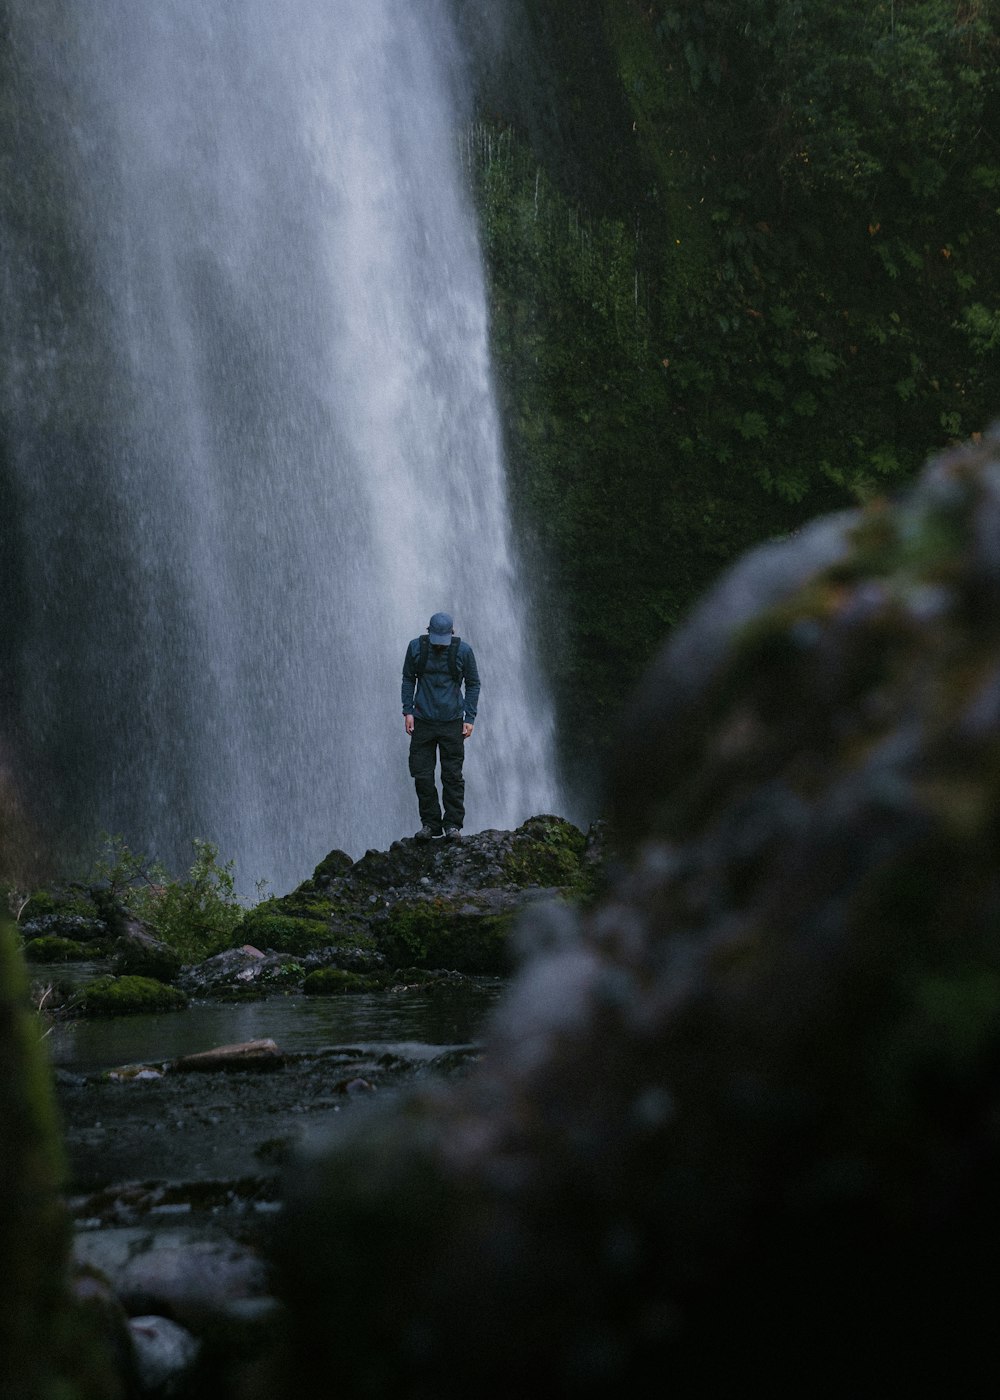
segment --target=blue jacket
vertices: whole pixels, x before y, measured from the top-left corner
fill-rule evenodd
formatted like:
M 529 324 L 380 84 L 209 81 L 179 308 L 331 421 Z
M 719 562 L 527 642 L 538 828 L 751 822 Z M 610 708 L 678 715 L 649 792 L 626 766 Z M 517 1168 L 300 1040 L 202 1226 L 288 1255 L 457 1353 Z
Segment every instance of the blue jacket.
M 470 646 L 462 640 L 459 645 L 456 658 L 460 679 L 456 682 L 451 675 L 448 665 L 448 648 L 429 647 L 427 665 L 422 677 L 417 678 L 416 667 L 420 651 L 420 638 L 414 638 L 408 645 L 403 664 L 401 695 L 403 714 L 440 722 L 460 720 L 471 724 L 475 722 L 480 685 L 480 679 L 474 654 Z

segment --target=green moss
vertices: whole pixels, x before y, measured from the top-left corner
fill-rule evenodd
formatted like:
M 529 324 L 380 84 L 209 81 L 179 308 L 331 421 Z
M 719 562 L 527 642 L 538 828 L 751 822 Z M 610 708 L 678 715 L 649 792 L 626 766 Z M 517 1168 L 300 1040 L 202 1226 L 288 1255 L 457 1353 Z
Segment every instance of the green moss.
M 23 950 L 26 961 L 38 963 L 52 963 L 82 960 L 93 956 L 93 947 L 84 945 L 65 938 L 53 937 L 41 937 L 27 940 Z
M 329 996 L 362 993 L 381 990 L 385 984 L 383 979 L 353 973 L 339 968 L 330 967 L 315 970 L 307 975 L 303 984 L 303 991 L 306 995 L 319 996 Z
M 530 819 L 517 829 L 513 848 L 504 860 L 504 873 L 509 880 L 521 887 L 547 887 L 572 888 L 584 878 L 581 862 L 586 840 L 585 834 L 570 822 L 553 816 L 541 815 Z
M 244 923 L 242 932 L 246 941 L 256 946 L 298 956 L 332 944 L 334 940 L 329 924 L 318 920 L 273 913 L 260 913 L 255 910 L 250 913 Z
M 418 968 L 448 969 L 474 975 L 501 975 L 510 971 L 509 937 L 514 916 L 510 914 L 491 915 L 479 912 L 474 905 L 439 898 L 434 900 L 402 901 L 392 906 L 379 933 L 388 959 L 397 965 L 411 964 Z
M 320 885 L 345 874 L 350 870 L 353 863 L 352 858 L 346 853 L 341 850 L 333 850 L 315 868 L 311 882 L 305 883 Z
M 78 1007 L 83 1016 L 115 1016 L 181 1010 L 187 1006 L 187 998 L 181 991 L 150 978 L 131 976 L 116 978 L 108 976 L 88 984 L 81 994 Z
M 37 919 L 55 916 L 93 920 L 98 918 L 98 911 L 95 902 L 85 892 L 74 890 L 69 891 L 44 889 L 34 892 L 20 913 L 20 921 L 22 925 Z

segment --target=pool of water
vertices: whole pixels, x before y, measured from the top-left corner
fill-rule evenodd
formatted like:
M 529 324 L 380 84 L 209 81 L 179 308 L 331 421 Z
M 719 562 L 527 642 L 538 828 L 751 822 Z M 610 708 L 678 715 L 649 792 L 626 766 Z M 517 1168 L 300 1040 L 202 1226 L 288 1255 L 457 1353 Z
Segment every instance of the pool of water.
M 483 979 L 425 991 L 388 992 L 320 998 L 281 994 L 257 1003 L 193 1003 L 184 1011 L 104 1019 L 70 1020 L 55 1023 L 45 1038 L 54 1067 L 85 1073 L 127 1064 L 165 1061 L 222 1045 L 263 1038 L 272 1038 L 283 1052 L 309 1053 L 337 1046 L 380 1047 L 413 1058 L 433 1058 L 444 1048 L 469 1044 L 480 1038 L 485 1020 L 504 989 L 501 980 Z

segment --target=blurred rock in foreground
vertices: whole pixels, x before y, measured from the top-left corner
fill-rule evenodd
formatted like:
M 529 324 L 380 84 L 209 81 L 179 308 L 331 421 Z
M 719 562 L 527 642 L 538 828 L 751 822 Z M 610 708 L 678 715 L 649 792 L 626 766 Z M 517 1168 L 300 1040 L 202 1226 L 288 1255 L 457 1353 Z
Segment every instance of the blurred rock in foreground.
M 623 726 L 610 807 L 624 871 L 595 910 L 528 910 L 520 934 L 532 952 L 491 1025 L 485 1059 L 467 1080 L 357 1114 L 339 1137 L 289 1172 L 287 1217 L 278 1262 L 294 1323 L 273 1395 L 509 1398 L 527 1381 L 549 1396 L 608 1396 L 655 1381 L 667 1393 L 717 1396 L 761 1384 L 772 1394 L 808 1394 L 833 1385 L 871 1391 L 908 1382 L 954 1387 L 971 1366 L 978 1386 L 996 1377 L 995 1320 L 1000 1200 L 1000 440 L 996 434 L 933 462 L 905 500 L 828 520 L 744 558 L 670 644 L 641 688 Z

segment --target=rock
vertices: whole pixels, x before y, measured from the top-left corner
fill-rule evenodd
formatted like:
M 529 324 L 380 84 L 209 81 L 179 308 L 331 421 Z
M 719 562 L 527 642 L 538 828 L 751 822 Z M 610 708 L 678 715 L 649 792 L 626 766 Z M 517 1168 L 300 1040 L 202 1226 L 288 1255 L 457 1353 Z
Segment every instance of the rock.
M 510 973 L 513 965 L 510 936 L 516 918 L 536 892 L 487 889 L 470 894 L 464 893 L 451 898 L 438 894 L 422 893 L 396 899 L 372 918 L 373 932 L 390 964 L 453 969 L 470 974 L 499 975 Z
M 166 1399 L 182 1394 L 184 1384 L 193 1367 L 199 1353 L 199 1342 L 188 1330 L 168 1318 L 154 1315 L 130 1317 L 128 1326 L 133 1346 L 137 1379 L 142 1393 Z
M 1000 433 L 932 463 L 904 498 L 824 521 L 742 560 L 670 643 L 629 707 L 608 781 L 616 871 L 594 908 L 527 911 L 523 945 L 538 952 L 518 973 L 489 1028 L 482 1059 L 463 1080 L 360 1106 L 326 1144 L 306 1143 L 287 1172 L 287 1209 L 275 1250 L 281 1293 L 290 1310 L 289 1366 L 275 1397 L 319 1393 L 334 1373 L 343 1392 L 501 1400 L 524 1382 L 565 1398 L 643 1393 L 652 1375 L 681 1396 L 737 1393 L 758 1376 L 779 1396 L 855 1387 L 860 1363 L 866 1388 L 952 1388 L 954 1375 L 993 1373 L 1000 1116 Z M 393 861 L 365 857 L 369 883 L 383 890 Z
M 370 850 L 356 862 L 346 864 L 336 851 L 317 869 L 323 872 L 285 897 L 271 900 L 251 911 L 245 925 L 263 945 L 294 949 L 310 960 L 310 970 L 318 961 L 356 973 L 378 975 L 379 968 L 408 963 L 428 968 L 454 968 L 470 974 L 495 975 L 511 971 L 510 937 L 521 910 L 540 898 L 580 901 L 586 899 L 597 877 L 599 843 L 571 823 L 552 815 L 532 817 L 514 831 L 489 830 L 464 836 L 461 842 L 418 842 L 409 838 L 394 842 L 388 851 Z
M 254 946 L 245 946 L 217 954 L 196 965 L 185 967 L 177 977 L 177 986 L 190 996 L 226 999 L 242 999 L 259 998 L 288 987 L 300 985 L 304 974 L 304 967 L 296 958 L 284 953 L 262 953 Z
M 145 1311 L 165 1312 L 175 1319 L 197 1330 L 209 1316 L 222 1310 L 230 1299 L 266 1296 L 266 1268 L 257 1254 L 232 1241 L 189 1238 L 176 1231 L 176 1243 L 170 1232 L 156 1232 L 149 1248 L 132 1255 L 114 1281 L 115 1290 L 130 1314 Z
M 176 1072 L 211 1072 L 235 1070 L 257 1070 L 278 1068 L 285 1060 L 274 1040 L 266 1038 L 226 1045 L 181 1057 L 171 1063 L 170 1069 Z
M 327 966 L 310 972 L 305 978 L 302 991 L 308 996 L 326 996 L 365 993 L 383 989 L 386 984 L 385 977 L 371 977 L 350 972 L 338 967 Z
M 112 948 L 112 967 L 117 976 L 130 975 L 151 978 L 167 983 L 174 981 L 181 969 L 181 956 L 169 945 L 154 935 L 150 929 L 139 920 L 129 917 L 122 920 L 121 931 Z
M 57 884 L 45 889 L 36 891 L 21 910 L 19 925 L 22 935 L 27 939 L 52 937 L 66 939 L 78 944 L 105 943 L 110 939 L 111 932 L 98 905 L 83 886 Z
M 337 849 L 329 853 L 315 868 L 312 878 L 312 884 L 316 889 L 320 889 L 349 872 L 353 864 L 351 856 L 341 850 Z

